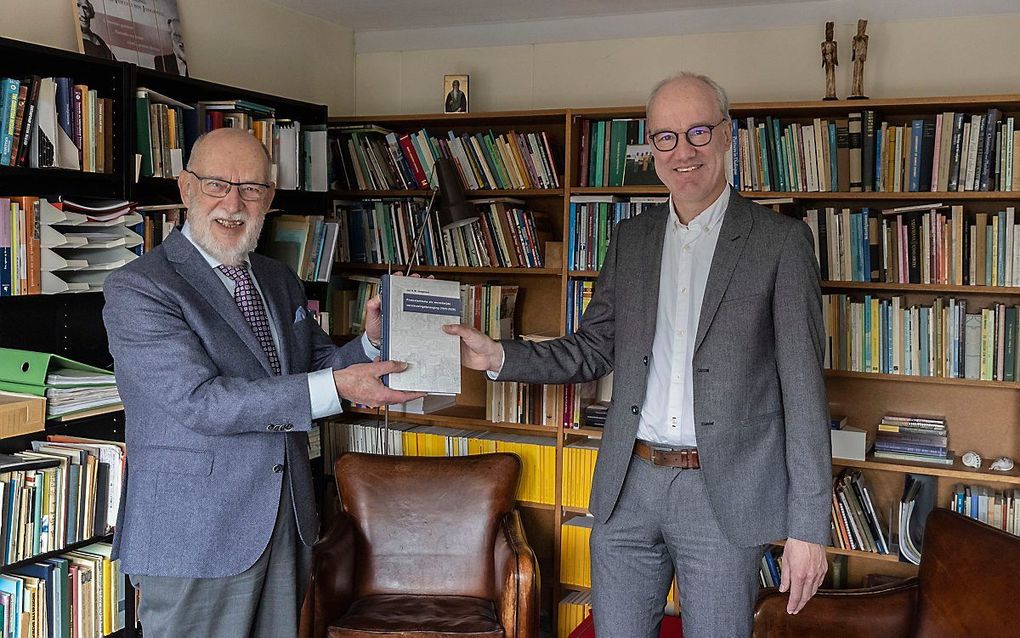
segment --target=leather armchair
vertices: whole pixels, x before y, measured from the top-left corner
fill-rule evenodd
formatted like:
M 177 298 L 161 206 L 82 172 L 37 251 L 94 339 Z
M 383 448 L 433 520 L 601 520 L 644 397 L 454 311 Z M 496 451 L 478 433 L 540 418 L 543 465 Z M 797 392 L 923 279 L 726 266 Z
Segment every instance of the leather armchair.
M 316 547 L 311 586 L 302 617 L 302 636 L 318 638 L 371 638 L 392 637 L 438 638 L 447 636 L 525 638 L 538 636 L 539 575 L 536 557 L 528 544 L 514 503 L 522 462 L 513 454 L 491 454 L 460 457 L 398 457 L 353 453 L 342 455 L 334 465 L 341 507 Z
M 934 509 L 927 520 L 919 576 L 895 584 L 865 589 L 819 591 L 797 615 L 786 614 L 787 595 L 770 589 L 760 597 L 755 610 L 754 637 L 842 638 L 879 636 L 883 638 L 959 638 L 965 636 L 1016 636 L 1016 609 L 1008 602 L 1020 586 L 1020 538 L 946 509 Z

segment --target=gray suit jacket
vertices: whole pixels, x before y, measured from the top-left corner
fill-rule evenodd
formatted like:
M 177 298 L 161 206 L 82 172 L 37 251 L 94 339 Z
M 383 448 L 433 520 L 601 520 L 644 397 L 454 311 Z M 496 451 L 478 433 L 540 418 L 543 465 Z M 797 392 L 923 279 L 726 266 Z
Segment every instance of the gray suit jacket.
M 727 538 L 739 546 L 752 546 L 787 537 L 828 545 L 831 466 L 827 405 L 823 375 L 824 339 L 818 270 L 807 225 L 750 202 L 732 191 L 708 277 L 693 354 L 695 431 L 711 505 Z M 616 505 L 632 453 L 647 382 L 647 366 L 653 342 L 662 247 L 668 206 L 663 206 L 621 223 L 615 231 L 592 298 L 576 334 L 536 344 L 518 341 L 504 343 L 505 359 L 499 378 L 541 383 L 570 383 L 594 380 L 614 370 L 614 389 L 592 487 L 590 510 L 599 521 L 607 521 Z
M 280 341 L 281 376 L 272 376 L 269 361 L 225 286 L 191 242 L 179 232 L 173 232 L 157 249 L 110 275 L 104 286 L 106 301 L 104 314 L 119 390 L 125 406 L 129 477 L 113 544 L 128 574 L 185 577 L 218 577 L 240 573 L 255 563 L 272 535 L 282 489 L 291 489 L 299 532 L 305 545 L 316 541 L 318 525 L 307 450 L 307 434 L 312 422 L 306 372 L 367 361 L 359 339 L 338 350 L 305 309 L 304 286 L 285 265 L 255 253 L 249 258 Z M 287 462 L 290 485 L 283 484 L 284 474 L 273 467 Z

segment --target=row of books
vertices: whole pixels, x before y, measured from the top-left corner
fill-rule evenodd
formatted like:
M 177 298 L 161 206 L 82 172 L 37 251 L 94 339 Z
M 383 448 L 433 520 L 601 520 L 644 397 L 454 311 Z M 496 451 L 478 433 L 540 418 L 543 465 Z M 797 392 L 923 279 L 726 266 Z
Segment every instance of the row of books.
M 519 287 L 514 285 L 501 285 L 497 283 L 480 284 L 461 284 L 460 291 L 462 316 L 460 321 L 477 329 L 494 339 L 513 339 L 515 334 L 514 316 Z M 332 306 L 336 320 L 336 327 L 346 334 L 360 334 L 364 328 L 363 324 L 367 302 L 379 293 L 379 279 L 374 277 L 352 275 L 345 277 L 344 289 L 332 291 Z
M 855 550 L 881 554 L 891 554 L 889 538 L 860 471 L 844 469 L 834 479 L 833 484 L 830 526 L 833 546 L 843 549 Z
M 571 633 L 587 618 L 592 614 L 592 596 L 590 590 L 568 591 L 557 605 L 557 627 L 556 634 L 557 638 L 570 638 Z
M 1020 191 L 1020 175 L 1013 175 L 1013 151 L 1019 142 L 1013 116 L 1003 118 L 1001 111 L 992 107 L 986 114 L 944 113 L 899 124 L 881 121 L 875 111 L 854 112 L 843 118 L 829 119 L 815 118 L 809 122 L 785 122 L 774 116 L 733 118 L 731 159 L 734 186 L 745 191 L 833 192 Z
M 335 458 L 347 451 L 410 456 L 462 456 L 498 452 L 516 453 L 522 461 L 522 474 L 517 493 L 517 500 L 548 504 L 554 503 L 556 454 L 555 441 L 541 437 L 475 431 L 397 422 L 390 424 L 387 432 L 377 420 L 365 420 L 351 423 L 329 422 L 322 431 L 323 453 L 328 458 Z
M 325 125 L 303 125 L 299 121 L 276 117 L 274 108 L 246 100 L 199 101 L 192 104 L 182 102 L 141 86 L 136 92 L 136 151 L 138 175 L 150 177 L 176 178 L 186 165 L 190 150 L 196 139 L 203 133 L 221 128 L 236 128 L 249 131 L 264 144 L 272 164 L 273 178 L 279 189 L 321 191 L 328 190 L 327 134 Z
M 327 220 L 315 215 L 292 215 L 286 214 L 272 217 L 270 221 L 270 231 L 265 247 L 266 254 L 288 265 L 301 280 L 316 282 L 328 282 L 331 277 L 333 264 L 335 263 L 337 242 L 340 231 L 340 222 Z
M 27 467 L 32 469 L 0 469 L 0 543 L 4 565 L 12 563 L 112 532 L 119 508 L 126 461 L 124 443 L 51 435 L 45 441 L 33 441 L 32 450 L 15 453 L 12 457 L 21 461 L 16 465 L 6 467 Z
M 759 570 L 759 580 L 762 587 L 767 587 L 776 588 L 780 586 L 782 573 L 782 554 L 775 547 L 769 546 L 765 550 L 761 559 L 761 566 Z
M 563 461 L 561 481 L 562 504 L 566 507 L 588 509 L 593 474 L 601 443 L 596 439 L 587 439 L 566 444 L 563 449 Z
M 1015 381 L 1018 377 L 1018 359 L 1016 351 L 1019 307 L 998 304 L 982 309 L 970 307 L 966 299 L 935 297 L 931 306 L 907 304 L 903 296 L 881 299 L 866 295 L 858 302 L 845 294 L 823 295 L 823 311 L 827 341 L 825 363 L 830 369 L 890 374 L 1003 381 Z
M 580 120 L 580 187 L 606 187 L 634 185 L 661 184 L 654 171 L 651 149 L 646 140 L 646 120 L 642 118 L 618 118 L 611 120 Z
M 96 543 L 74 551 L 7 570 L 0 577 L 0 610 L 3 614 L 3 636 L 40 638 L 51 637 L 98 638 L 112 635 L 125 628 L 126 598 L 128 594 L 118 560 L 111 559 L 113 547 L 108 543 Z
M 575 516 L 563 522 L 561 526 L 560 543 L 560 582 L 564 584 L 591 588 L 591 569 L 590 540 L 594 518 L 590 516 Z
M 438 212 L 433 211 L 425 222 L 427 227 L 414 262 L 420 265 L 490 267 L 543 267 L 543 247 L 551 235 L 545 213 L 526 210 L 523 201 L 505 198 L 475 201 L 478 217 L 467 223 L 444 227 L 439 224 Z M 414 253 L 414 242 L 421 229 L 423 201 L 410 199 L 368 200 L 360 202 L 335 202 L 335 209 L 341 224 L 339 254 L 342 262 L 407 264 Z
M 571 279 L 567 281 L 566 306 L 566 333 L 571 334 L 576 331 L 580 324 L 581 319 L 591 299 L 594 292 L 595 281 L 590 279 Z
M 811 229 L 822 278 L 830 280 L 899 283 L 999 286 L 1019 286 L 1020 280 L 1020 232 L 1016 231 L 1016 218 L 1014 206 L 995 213 L 966 213 L 962 206 L 943 206 L 939 204 L 926 204 L 882 211 L 867 209 L 858 210 L 829 208 L 806 210 L 805 221 Z
M 114 171 L 113 155 L 114 99 L 98 97 L 98 91 L 67 77 L 42 77 L 33 75 L 25 78 L 0 78 L 0 166 L 41 167 L 55 167 L 97 173 L 110 173 Z
M 342 190 L 369 190 L 426 189 L 438 187 L 435 164 L 438 158 L 451 158 L 466 189 L 505 189 L 559 188 L 560 184 L 553 152 L 546 132 L 518 133 L 512 130 L 498 135 L 492 131 L 471 134 L 448 131 L 445 136 L 434 135 L 423 129 L 415 133 L 397 133 L 375 125 L 341 126 L 332 130 L 331 153 L 334 161 L 333 176 L 336 187 Z
M 556 385 L 532 384 L 517 382 L 488 382 L 486 386 L 486 420 L 495 423 L 503 423 L 553 425 L 557 424 L 556 404 L 558 392 Z
M 979 486 L 956 484 L 950 497 L 948 508 L 954 511 L 985 523 L 1014 535 L 1020 535 L 1020 489 L 995 490 L 986 486 Z
M 663 198 L 632 198 L 625 200 L 610 196 L 576 196 L 571 198 L 568 222 L 568 270 L 600 270 L 604 262 L 605 253 L 617 224 L 663 202 Z
M 99 290 L 109 272 L 137 258 L 143 251 L 143 238 L 136 232 L 143 229 L 143 220 L 130 202 L 117 202 L 112 211 L 100 210 L 65 200 L 52 203 L 37 197 L 0 197 L 0 296 L 11 296 Z
M 948 449 L 948 432 L 945 419 L 941 418 L 889 415 L 885 415 L 879 424 L 874 444 L 874 458 L 895 461 L 934 463 L 945 465 L 953 465 L 955 455 Z

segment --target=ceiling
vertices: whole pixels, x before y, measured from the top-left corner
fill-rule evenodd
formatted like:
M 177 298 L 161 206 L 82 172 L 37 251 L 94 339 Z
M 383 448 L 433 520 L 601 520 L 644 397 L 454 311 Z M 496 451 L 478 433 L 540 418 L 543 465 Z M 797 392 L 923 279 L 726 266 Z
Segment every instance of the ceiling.
M 810 0 L 627 0 L 623 2 L 619 0 L 274 0 L 278 4 L 300 12 L 334 22 L 356 31 L 443 27 L 463 25 L 573 18 L 596 17 L 697 9 L 716 9 L 767 4 L 792 4 Z

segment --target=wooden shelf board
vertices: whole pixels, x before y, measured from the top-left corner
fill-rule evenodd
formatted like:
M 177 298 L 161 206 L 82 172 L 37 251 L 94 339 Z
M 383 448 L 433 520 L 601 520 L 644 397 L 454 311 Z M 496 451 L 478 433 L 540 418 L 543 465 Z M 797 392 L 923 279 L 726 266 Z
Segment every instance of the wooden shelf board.
M 939 385 L 952 385 L 1011 390 L 1020 390 L 1020 382 L 992 381 L 968 379 L 932 377 L 908 375 L 855 372 L 850 371 L 826 369 L 825 376 L 831 378 L 843 378 L 882 381 L 894 381 L 908 383 L 919 383 Z
M 740 191 L 741 195 L 749 199 L 788 199 L 807 201 L 831 201 L 835 200 L 868 201 L 925 201 L 929 202 L 950 201 L 987 201 L 1020 200 L 1020 191 L 962 192 L 791 192 L 769 191 Z M 661 185 L 633 185 L 629 186 L 599 187 L 584 187 L 576 186 L 569 189 L 569 195 L 638 196 L 660 195 L 665 197 L 667 193 L 666 187 Z
M 523 507 L 531 509 L 541 510 L 546 511 L 552 511 L 555 509 L 555 505 L 551 504 L 534 502 L 528 501 L 519 500 L 516 502 L 518 507 Z
M 881 554 L 856 550 L 849 550 L 831 546 L 826 546 L 826 552 L 831 555 L 841 555 L 851 557 L 884 562 L 901 563 L 897 554 Z M 775 545 L 784 546 L 786 540 L 781 540 L 769 544 Z
M 53 550 L 26 558 L 15 562 L 4 565 L 0 565 L 0 571 L 5 572 L 10 569 L 61 555 L 100 542 L 112 542 L 112 534 L 95 536 L 75 543 L 69 544 L 62 548 Z
M 523 122 L 529 124 L 546 122 L 560 124 L 564 123 L 567 112 L 565 109 L 539 109 L 531 110 L 496 111 L 473 113 L 430 113 L 399 115 L 367 116 L 341 116 L 328 118 L 330 125 L 341 125 L 367 123 L 399 125 L 406 124 L 425 126 L 448 125 L 483 123 L 505 121 Z
M 582 508 L 567 506 L 563 505 L 565 506 L 561 506 L 563 512 L 570 514 L 584 516 L 589 516 L 590 514 L 589 510 Z
M 1020 467 L 1015 467 L 1011 470 L 1006 472 L 999 472 L 986 469 L 975 469 L 964 466 L 958 456 L 952 466 L 946 466 L 916 462 L 876 459 L 870 457 L 864 461 L 837 458 L 833 458 L 831 463 L 835 466 L 904 473 L 908 472 L 953 479 L 960 481 L 973 481 L 1003 483 L 1020 486 Z
M 574 435 L 588 438 L 601 439 L 603 435 L 603 428 L 585 427 L 578 428 L 564 428 L 564 435 L 569 436 Z
M 122 403 L 118 403 L 113 405 L 105 406 L 52 418 L 47 420 L 62 422 L 71 422 L 102 415 L 123 412 L 124 408 Z
M 558 268 L 518 268 L 446 266 L 422 266 L 412 266 L 412 272 L 443 273 L 471 275 L 540 276 L 559 276 L 562 271 Z M 391 269 L 395 272 L 405 272 L 407 264 L 379 264 L 344 262 L 337 262 L 334 269 L 370 271 L 384 273 Z
M 521 434 L 531 434 L 545 437 L 556 438 L 557 432 L 556 427 L 531 424 L 495 423 L 486 421 L 484 417 L 484 408 L 477 406 L 462 406 L 458 405 L 428 414 L 411 414 L 390 410 L 390 420 L 427 425 L 438 425 L 453 428 L 467 429 L 479 431 L 494 431 Z M 383 411 L 369 408 L 351 407 L 346 408 L 347 413 L 375 416 L 381 420 L 383 416 Z
M 522 198 L 562 197 L 564 193 L 564 188 L 552 188 L 548 189 L 490 189 L 470 190 L 464 191 L 468 200 L 499 197 Z M 344 199 L 382 198 L 401 198 L 416 197 L 421 198 L 430 197 L 433 191 L 424 189 L 414 190 L 332 190 L 328 193 L 333 197 Z
M 876 282 L 826 280 L 821 282 L 822 289 L 868 290 L 931 293 L 984 294 L 1006 296 L 1020 295 L 1020 287 L 1002 286 L 985 286 L 941 284 L 911 284 Z

